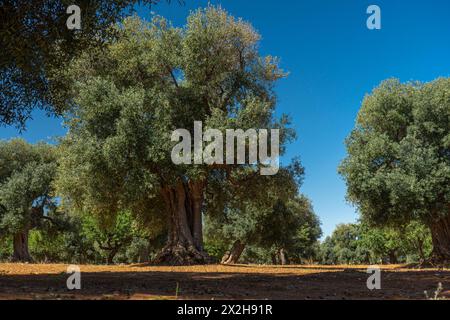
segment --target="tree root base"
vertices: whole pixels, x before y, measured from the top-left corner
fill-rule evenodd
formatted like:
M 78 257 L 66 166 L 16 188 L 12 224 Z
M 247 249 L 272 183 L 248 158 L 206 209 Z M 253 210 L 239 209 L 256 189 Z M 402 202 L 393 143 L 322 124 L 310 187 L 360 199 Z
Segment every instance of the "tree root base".
M 156 257 L 152 262 L 152 264 L 159 265 L 178 266 L 182 266 L 201 265 L 210 264 L 214 263 L 214 259 L 209 256 L 206 252 L 198 250 L 194 246 L 173 245 L 164 247 L 162 250 Z

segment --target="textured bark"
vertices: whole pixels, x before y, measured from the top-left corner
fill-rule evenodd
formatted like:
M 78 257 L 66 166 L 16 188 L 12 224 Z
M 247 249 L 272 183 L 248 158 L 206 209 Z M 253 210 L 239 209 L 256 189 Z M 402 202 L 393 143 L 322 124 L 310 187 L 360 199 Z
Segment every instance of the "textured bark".
M 166 245 L 156 258 L 154 262 L 158 264 L 177 265 L 189 265 L 210 263 L 210 259 L 203 249 L 202 218 L 202 209 L 204 186 L 203 182 L 193 183 L 180 182 L 174 187 L 167 187 L 162 190 L 162 194 L 166 207 L 167 214 L 169 218 L 169 230 L 168 241 Z
M 432 223 L 431 223 L 430 227 L 432 236 L 433 248 L 432 259 L 433 263 L 440 264 L 450 264 L 450 215 L 446 217 Z
M 242 241 L 239 240 L 235 241 L 231 249 L 226 253 L 222 259 L 222 264 L 235 264 L 237 263 L 245 248 L 246 244 L 241 242 Z
M 28 238 L 29 232 L 28 230 L 24 230 L 24 231 L 16 233 L 14 236 L 13 241 L 13 248 L 14 250 L 12 260 L 16 262 L 31 262 L 32 260 L 30 253 L 29 255 L 28 242 Z

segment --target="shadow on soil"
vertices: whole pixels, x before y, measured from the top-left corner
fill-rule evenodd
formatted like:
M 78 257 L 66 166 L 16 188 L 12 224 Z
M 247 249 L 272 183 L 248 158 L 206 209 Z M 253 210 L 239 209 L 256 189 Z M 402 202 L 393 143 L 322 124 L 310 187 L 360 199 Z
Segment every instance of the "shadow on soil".
M 67 274 L 46 275 L 0 275 L 0 299 L 175 299 L 177 284 L 179 284 L 178 299 L 267 299 L 276 300 L 281 299 L 296 300 L 311 299 L 316 300 L 329 299 L 333 300 L 354 299 L 425 299 L 424 290 L 432 294 L 441 282 L 444 288 L 444 295 L 449 294 L 450 284 L 450 271 L 401 271 L 391 270 L 382 272 L 381 279 L 382 290 L 369 291 L 365 285 L 369 276 L 362 270 L 326 271 L 310 273 L 304 275 L 260 273 L 202 273 L 180 272 L 101 272 L 81 274 L 82 290 L 70 291 L 66 288 Z

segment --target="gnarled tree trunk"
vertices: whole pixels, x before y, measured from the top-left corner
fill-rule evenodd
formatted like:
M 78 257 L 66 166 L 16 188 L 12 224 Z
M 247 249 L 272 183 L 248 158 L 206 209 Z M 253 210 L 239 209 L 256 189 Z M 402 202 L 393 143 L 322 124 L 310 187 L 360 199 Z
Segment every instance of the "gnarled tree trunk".
M 441 219 L 434 222 L 430 224 L 433 245 L 432 262 L 438 264 L 450 264 L 450 214 L 446 217 Z
M 189 265 L 210 263 L 210 259 L 203 249 L 202 216 L 202 208 L 205 184 L 203 181 L 195 182 L 187 182 L 179 181 L 175 187 L 166 187 L 161 190 L 169 220 L 169 228 L 168 241 L 166 245 L 158 255 L 154 262 L 158 264 L 177 265 Z
M 227 252 L 222 259 L 222 264 L 235 264 L 237 263 L 245 248 L 246 244 L 241 242 L 240 240 L 236 240 L 233 245 L 230 251 Z
M 28 247 L 28 237 L 29 233 L 28 229 L 24 230 L 24 231 L 16 233 L 13 238 L 13 250 L 14 248 L 12 260 L 15 262 L 31 262 L 32 260 Z

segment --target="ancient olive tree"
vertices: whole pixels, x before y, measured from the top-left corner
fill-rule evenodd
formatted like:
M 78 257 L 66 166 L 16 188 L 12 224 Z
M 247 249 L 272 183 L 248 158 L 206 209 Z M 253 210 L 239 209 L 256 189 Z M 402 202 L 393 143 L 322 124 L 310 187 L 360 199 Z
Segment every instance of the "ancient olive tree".
M 95 50 L 85 54 L 72 65 L 66 74 L 73 85 L 73 108 L 67 120 L 70 131 L 61 146 L 60 172 L 57 184 L 66 204 L 94 214 L 107 215 L 126 210 L 146 220 L 149 225 L 165 224 L 168 229 L 167 245 L 156 259 L 158 263 L 179 264 L 204 263 L 208 258 L 203 249 L 203 215 L 216 211 L 223 211 L 252 199 L 254 203 L 267 201 L 261 195 L 267 184 L 278 177 L 260 176 L 261 164 L 227 165 L 219 159 L 218 148 L 213 156 L 216 160 L 201 164 L 189 165 L 174 165 L 171 153 L 176 143 L 171 140 L 174 130 L 183 128 L 194 136 L 194 122 L 201 121 L 204 129 L 213 129 L 222 134 L 227 129 L 280 129 L 280 152 L 294 134 L 288 127 L 288 119 L 284 116 L 279 119 L 274 117 L 276 99 L 273 89 L 275 82 L 286 75 L 277 67 L 277 60 L 271 57 L 262 57 L 258 52 L 259 36 L 249 24 L 230 16 L 221 8 L 209 7 L 192 13 L 184 27 L 176 28 L 163 18 L 157 16 L 150 24 L 135 18 L 126 19 L 117 29 L 118 37 L 110 41 L 104 50 Z M 213 138 L 204 142 L 215 143 Z
M 31 257 L 28 248 L 28 236 L 31 229 L 39 227 L 44 219 L 51 219 L 49 213 L 55 209 L 55 202 L 52 191 L 52 184 L 57 168 L 54 147 L 46 144 L 31 145 L 19 139 L 8 141 L 0 141 L 0 237 L 12 236 L 14 249 L 12 258 L 16 261 L 30 261 Z
M 343 162 L 339 170 L 347 182 L 349 200 L 357 205 L 364 219 L 370 223 L 383 226 L 390 225 L 405 225 L 412 220 L 424 222 L 431 230 L 434 249 L 433 256 L 436 262 L 450 262 L 450 79 L 442 78 L 427 84 L 415 83 L 402 84 L 395 80 L 385 81 L 369 95 L 365 98 L 358 116 L 356 126 L 347 141 L 348 156 Z

